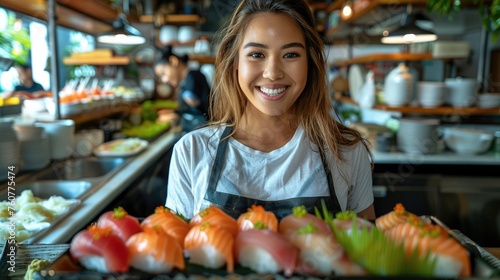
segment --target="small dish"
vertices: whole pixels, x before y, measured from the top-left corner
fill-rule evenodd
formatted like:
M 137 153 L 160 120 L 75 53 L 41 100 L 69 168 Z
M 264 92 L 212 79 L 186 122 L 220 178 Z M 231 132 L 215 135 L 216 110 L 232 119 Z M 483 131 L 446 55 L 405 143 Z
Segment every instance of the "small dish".
M 145 149 L 148 145 L 148 141 L 137 138 L 129 138 L 127 139 L 119 139 L 107 142 L 102 144 L 95 148 L 93 152 L 97 156 L 106 157 L 123 157 L 135 155 L 139 153 Z

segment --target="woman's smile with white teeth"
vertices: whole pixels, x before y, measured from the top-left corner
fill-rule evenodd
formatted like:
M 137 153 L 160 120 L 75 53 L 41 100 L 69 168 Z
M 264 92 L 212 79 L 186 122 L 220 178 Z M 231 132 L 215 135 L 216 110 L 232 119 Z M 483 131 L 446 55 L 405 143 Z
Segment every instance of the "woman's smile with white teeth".
M 273 96 L 277 95 L 285 91 L 286 87 L 277 88 L 275 89 L 271 89 L 263 87 L 259 87 L 260 91 L 268 95 Z

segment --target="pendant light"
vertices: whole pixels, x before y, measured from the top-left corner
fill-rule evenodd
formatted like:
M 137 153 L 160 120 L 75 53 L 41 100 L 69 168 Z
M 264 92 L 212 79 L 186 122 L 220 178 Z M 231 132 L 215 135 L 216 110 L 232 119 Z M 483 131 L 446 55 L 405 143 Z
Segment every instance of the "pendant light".
M 385 44 L 404 44 L 415 43 L 428 42 L 437 40 L 437 35 L 429 30 L 423 29 L 417 25 L 416 20 L 417 22 L 416 14 L 412 13 L 411 11 L 407 11 L 407 15 L 402 18 L 401 27 L 390 33 L 386 36 L 381 39 L 381 42 Z M 411 6 L 409 5 L 407 10 L 411 10 Z
M 113 30 L 98 35 L 97 40 L 98 42 L 107 44 L 124 45 L 138 45 L 142 44 L 146 42 L 146 40 L 140 31 L 130 25 L 127 19 L 126 13 L 129 5 L 128 0 L 123 0 L 123 8 L 117 18 L 113 23 Z

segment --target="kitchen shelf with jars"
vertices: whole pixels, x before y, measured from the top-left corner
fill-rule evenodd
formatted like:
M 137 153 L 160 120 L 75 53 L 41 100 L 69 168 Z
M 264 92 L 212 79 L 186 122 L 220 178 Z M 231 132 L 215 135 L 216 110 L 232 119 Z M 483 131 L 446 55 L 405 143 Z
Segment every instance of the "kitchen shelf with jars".
M 444 82 L 429 82 L 419 81 L 418 77 L 422 77 L 422 66 L 419 73 L 411 73 L 407 66 L 413 62 L 418 63 L 432 60 L 445 62 L 445 77 L 452 77 L 455 60 L 466 59 L 469 52 L 467 47 L 466 51 L 449 55 L 434 51 L 430 53 L 377 53 L 331 62 L 330 67 L 347 68 L 348 72 L 349 96 L 335 95 L 338 102 L 357 105 L 390 112 L 398 112 L 402 114 L 447 115 L 469 116 L 478 115 L 500 115 L 500 100 L 496 103 L 500 96 L 491 96 L 475 92 L 477 84 L 474 79 L 446 78 Z M 387 86 L 390 73 L 382 73 L 384 66 L 400 64 L 391 71 L 395 72 L 398 68 L 405 67 L 404 71 L 400 71 L 398 79 L 400 82 L 411 76 L 412 82 L 404 88 L 395 89 L 399 85 Z M 378 96 L 367 99 L 366 87 L 367 75 L 371 70 L 379 78 L 377 90 L 373 90 L 376 86 L 372 86 L 372 91 L 379 91 Z M 418 89 L 423 86 L 426 89 Z M 493 99 L 493 103 L 488 101 Z

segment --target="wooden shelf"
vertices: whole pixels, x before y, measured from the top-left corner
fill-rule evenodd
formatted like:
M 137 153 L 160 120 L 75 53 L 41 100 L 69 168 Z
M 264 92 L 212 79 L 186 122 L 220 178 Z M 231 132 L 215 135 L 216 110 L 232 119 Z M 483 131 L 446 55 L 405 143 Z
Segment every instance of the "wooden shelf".
M 63 59 L 63 63 L 66 65 L 128 65 L 130 62 L 130 58 L 127 56 L 114 56 L 116 57 L 106 58 L 79 58 L 67 57 Z
M 126 115 L 128 116 L 131 112 L 132 108 L 136 103 L 124 103 L 116 106 L 98 109 L 87 111 L 80 114 L 73 115 L 62 117 L 64 119 L 72 119 L 75 123 L 76 126 L 81 125 L 87 123 L 104 119 L 111 116 L 120 115 Z
M 158 41 L 156 43 L 157 46 L 161 47 L 170 46 L 174 47 L 183 46 L 191 47 L 195 45 L 197 39 L 195 39 L 185 42 L 180 42 L 176 40 L 175 41 L 171 41 L 167 43 L 163 43 Z
M 380 53 L 376 54 L 361 56 L 346 60 L 334 61 L 331 66 L 343 66 L 353 64 L 363 64 L 376 62 L 381 61 L 413 61 L 436 60 L 446 60 L 461 59 L 462 57 L 458 58 L 454 57 L 433 57 L 431 53 L 420 54 L 404 53 Z
M 215 57 L 209 56 L 191 55 L 189 58 L 190 61 L 196 61 L 200 63 L 201 64 L 214 64 L 215 62 Z
M 468 107 L 457 107 L 443 106 L 431 108 L 412 106 L 405 106 L 393 107 L 381 104 L 376 104 L 372 109 L 387 111 L 398 112 L 405 114 L 414 114 L 437 115 L 441 115 L 445 116 L 456 115 L 466 116 L 473 115 L 500 115 L 500 107 L 492 108 Z M 358 104 L 349 97 L 341 97 L 336 100 L 342 103 L 352 104 L 357 106 Z
M 194 24 L 202 22 L 202 18 L 199 15 L 195 14 L 169 14 L 167 15 L 144 15 L 139 18 L 140 22 L 147 23 L 158 23 L 159 25 L 168 24 L 166 23 L 175 24 Z
M 350 18 L 343 20 L 340 21 L 338 25 L 335 26 L 328 29 L 327 30 L 325 34 L 328 38 L 328 36 L 332 36 L 335 32 L 339 30 L 346 24 L 353 22 L 371 11 L 380 4 L 375 0 L 374 1 L 370 1 L 368 5 L 362 9 L 352 14 Z M 340 1 L 335 1 L 332 5 L 336 4 L 334 3 Z

